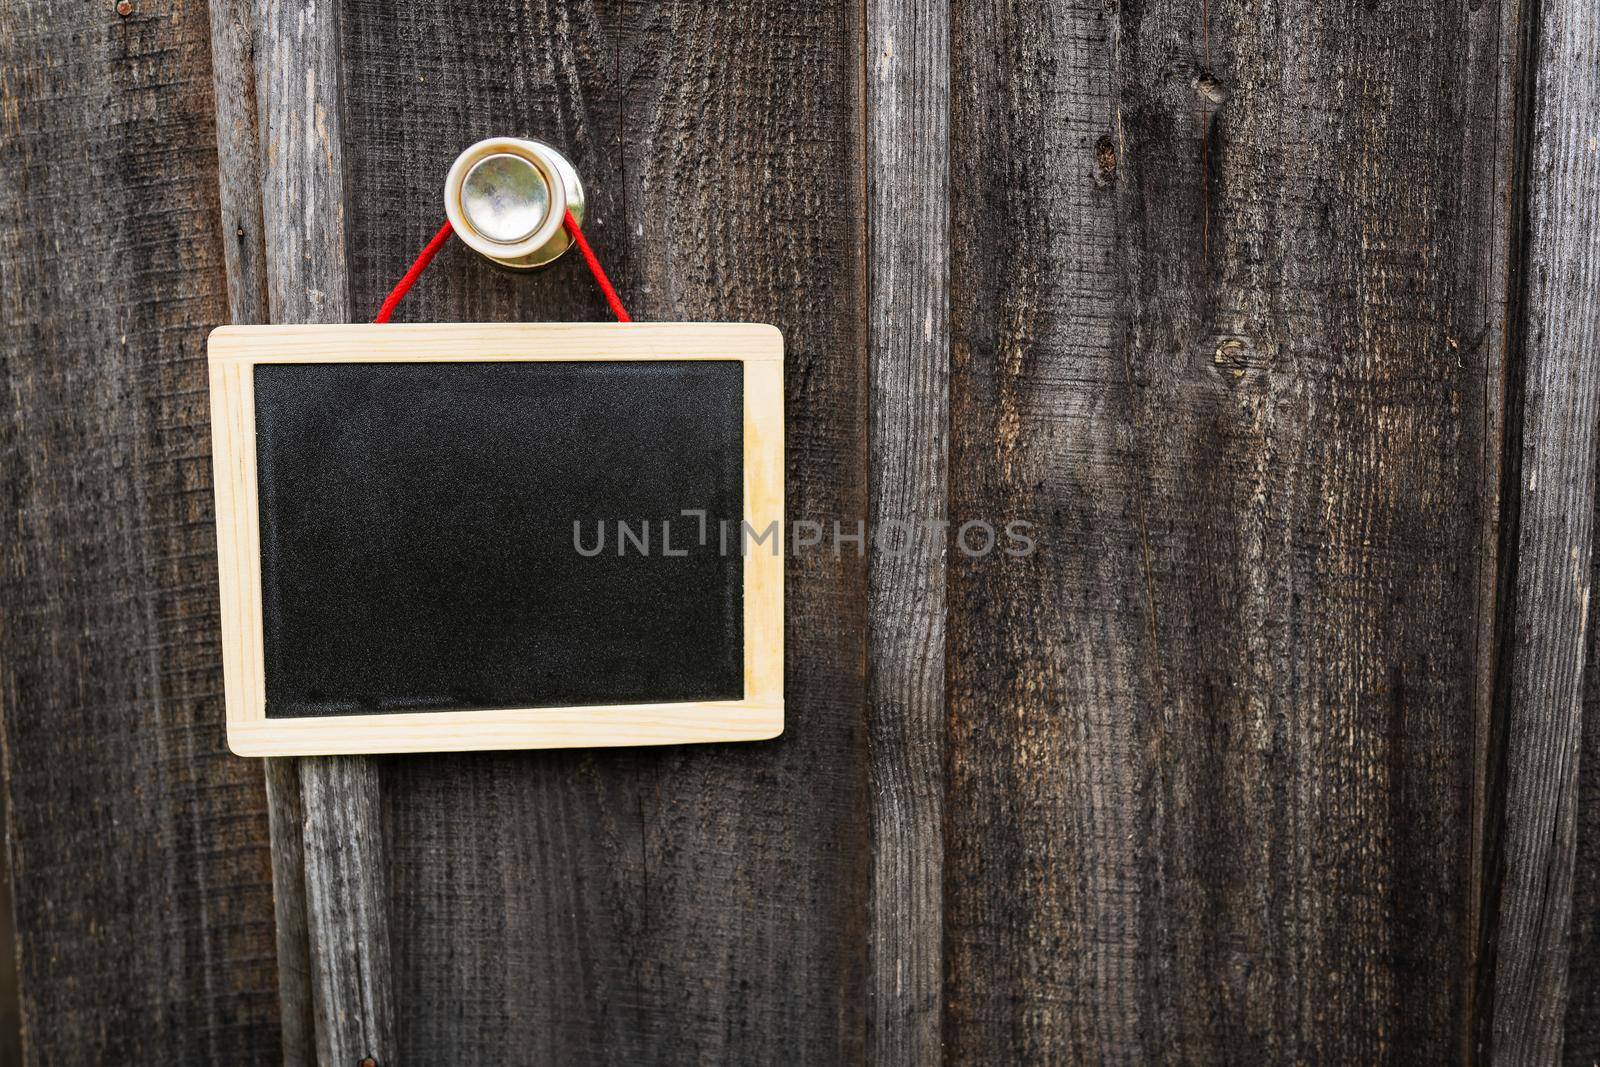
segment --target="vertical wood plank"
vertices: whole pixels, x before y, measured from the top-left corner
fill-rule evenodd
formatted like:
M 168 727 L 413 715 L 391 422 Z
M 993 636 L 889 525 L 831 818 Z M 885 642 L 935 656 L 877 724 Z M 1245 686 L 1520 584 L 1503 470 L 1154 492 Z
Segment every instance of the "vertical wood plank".
M 305 1056 L 313 1045 L 318 1062 L 352 1064 L 369 1058 L 381 1065 L 395 1062 L 397 1047 L 384 844 L 376 765 L 361 758 L 302 759 L 296 768 L 271 768 L 267 777 L 272 802 L 279 912 L 279 947 L 286 975 L 282 984 L 286 1052 Z M 253 49 L 265 283 L 271 322 L 349 322 L 352 315 L 347 235 L 342 37 L 337 0 L 255 0 Z M 257 287 L 252 226 L 254 221 L 246 193 L 238 193 L 231 219 L 237 244 L 230 257 L 235 286 L 247 294 Z M 253 141 L 239 126 L 247 117 L 224 111 L 224 146 L 247 154 Z M 309 1041 L 304 1028 L 308 1015 L 315 1031 Z
M 227 279 L 229 320 L 236 325 L 267 323 L 270 315 L 263 209 L 262 157 L 257 94 L 257 70 L 254 58 L 258 44 L 256 0 L 210 0 L 209 6 L 218 157 L 222 243 Z
M 338 4 L 320 0 L 302 4 L 285 0 L 255 0 L 256 33 L 253 53 L 258 109 L 262 214 L 269 309 L 274 323 L 350 322 L 351 310 L 347 239 L 340 22 Z M 241 137 L 242 147 L 249 149 L 249 137 Z
M 311 932 L 308 925 L 304 836 L 305 812 L 299 759 L 271 759 L 262 761 L 270 823 L 280 1011 L 283 1062 L 288 1067 L 316 1063 L 317 1033 L 312 981 Z
M 643 821 L 651 778 L 649 753 L 556 751 L 403 757 L 380 759 L 380 783 L 388 840 L 399 1043 L 406 1060 L 422 1063 L 618 1063 L 656 1054 L 649 1042 L 639 944 L 646 920 Z M 624 242 L 616 51 L 601 11 L 588 4 L 458 2 L 451 10 L 359 0 L 344 7 L 351 188 L 351 258 L 358 307 L 373 309 L 441 222 L 443 177 L 461 149 L 487 135 L 532 135 L 559 146 L 580 170 L 589 203 L 584 229 L 637 318 L 642 316 Z M 404 321 L 604 320 L 610 313 L 573 256 L 534 274 L 505 272 L 453 239 L 398 310 Z
M 865 731 L 865 565 L 852 550 L 790 562 L 787 574 L 789 733 L 776 743 L 657 750 L 446 755 L 381 761 L 381 786 L 388 836 L 400 1048 L 419 1062 L 853 1062 L 863 1056 L 867 862 Z M 439 185 L 457 151 L 482 135 L 516 133 L 548 139 L 573 157 L 591 196 L 585 228 L 637 319 L 764 319 L 786 329 L 789 513 L 852 525 L 866 513 L 859 10 L 840 4 L 465 3 L 441 10 L 352 0 L 344 8 L 351 215 L 350 240 L 357 308 L 373 307 L 438 224 Z M 606 319 L 606 308 L 576 258 L 531 275 L 502 272 L 453 242 L 407 300 L 398 317 L 414 320 Z
M 869 1052 L 874 1063 L 927 1064 L 940 1060 L 943 992 L 943 856 L 945 532 L 947 482 L 949 329 L 949 4 L 920 0 L 866 0 L 866 161 L 869 232 L 867 275 L 870 382 L 870 526 L 878 535 L 869 562 L 869 666 L 872 876 L 869 921 Z
M 1510 171 L 1510 5 L 1433 3 L 1345 8 L 1306 3 L 961 0 L 953 9 L 952 522 L 1013 517 L 1037 523 L 1039 550 L 1025 558 L 951 556 L 949 599 L 950 776 L 946 791 L 947 1051 L 952 1058 L 1228 1061 L 1453 1060 L 1465 1054 L 1476 960 L 1477 839 L 1492 600 L 1508 232 L 1501 199 Z
M 0 9 L 0 431 L 0 703 L 26 1063 L 224 1063 L 276 1058 L 278 1037 L 267 824 L 258 769 L 229 755 L 224 744 L 206 398 L 205 333 L 227 315 L 222 252 L 215 228 L 219 197 L 204 5 L 142 0 L 124 17 L 111 4 L 15 3 Z
M 10 869 L 8 860 L 0 875 L 0 949 L 4 954 L 0 959 L 0 1063 L 23 1064 L 20 996 L 18 987 L 17 942 L 13 916 Z M 0 825 L 4 825 L 5 790 L 0 787 Z M 0 763 L 0 774 L 4 764 Z
M 371 758 L 342 756 L 299 760 L 304 818 L 302 844 L 317 1061 L 324 1064 L 393 1063 L 398 1059 L 390 963 L 388 894 L 383 837 L 377 818 L 379 807 L 377 768 Z
M 1591 554 L 1587 631 L 1588 652 L 1583 683 L 1581 747 L 1575 810 L 1575 848 L 1569 943 L 1567 1002 L 1564 1015 L 1562 1060 L 1573 1067 L 1586 1067 L 1600 1061 L 1600 605 L 1591 593 L 1600 579 L 1600 554 Z
M 1566 1010 L 1583 698 L 1595 502 L 1596 421 L 1600 414 L 1600 293 L 1600 150 L 1596 146 L 1594 119 L 1600 112 L 1600 16 L 1592 4 L 1542 0 L 1532 6 L 1529 63 L 1533 64 L 1526 186 L 1525 261 L 1521 280 L 1523 391 L 1514 568 L 1508 606 L 1503 775 L 1503 818 L 1491 857 L 1493 1005 L 1490 1051 L 1497 1063 L 1555 1062 L 1561 1055 Z
M 263 194 L 255 54 L 258 26 L 255 0 L 212 0 L 209 4 L 220 190 L 220 223 L 227 280 L 229 320 L 234 324 L 262 324 L 270 321 L 262 198 Z M 295 760 L 263 760 L 265 796 L 269 816 L 282 1061 L 291 1067 L 312 1063 L 315 1055 L 315 1029 L 310 981 L 310 946 L 306 923 L 304 856 L 302 844 L 303 807 L 298 766 Z
M 751 0 L 713 5 L 677 0 L 637 7 L 621 74 L 626 202 L 635 290 L 647 318 L 771 321 L 785 332 L 787 517 L 852 530 L 868 515 L 868 377 L 863 279 L 866 242 L 862 145 L 863 8 L 847 0 Z M 645 875 L 648 881 L 644 974 L 653 1036 L 672 1056 L 695 1062 L 853 1063 L 865 1055 L 868 844 L 865 561 L 854 544 L 791 551 L 786 568 L 786 734 L 771 744 L 662 752 L 645 810 Z

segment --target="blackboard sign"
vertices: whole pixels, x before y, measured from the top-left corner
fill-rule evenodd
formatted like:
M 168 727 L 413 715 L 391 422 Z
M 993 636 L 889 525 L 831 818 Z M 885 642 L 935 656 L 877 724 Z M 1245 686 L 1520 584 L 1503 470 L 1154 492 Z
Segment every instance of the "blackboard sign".
M 230 748 L 244 756 L 652 744 L 767 738 L 782 731 L 782 339 L 772 327 L 743 324 L 387 325 L 226 327 L 211 334 L 210 358 L 225 683 Z

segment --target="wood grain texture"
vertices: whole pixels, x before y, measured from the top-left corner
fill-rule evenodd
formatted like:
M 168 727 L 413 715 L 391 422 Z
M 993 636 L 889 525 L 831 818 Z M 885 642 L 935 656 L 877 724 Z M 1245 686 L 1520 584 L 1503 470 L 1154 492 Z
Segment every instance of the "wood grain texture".
M 861 8 L 833 0 L 767 0 L 713 5 L 679 0 L 640 10 L 622 77 L 624 172 L 630 251 L 628 285 L 642 317 L 775 322 L 786 334 L 787 517 L 851 527 L 866 516 L 868 391 L 863 289 L 865 239 L 861 152 Z M 786 734 L 777 744 L 728 751 L 678 750 L 658 764 L 646 822 L 646 978 L 659 1047 L 689 1062 L 857 1062 L 864 1053 L 868 866 L 865 708 L 865 562 L 846 547 L 838 554 L 816 548 L 791 554 L 787 563 Z M 700 905 L 709 895 L 732 904 L 721 916 Z
M 1589 647 L 1583 683 L 1582 738 L 1575 808 L 1575 848 L 1568 959 L 1567 1001 L 1564 1018 L 1562 1060 L 1573 1067 L 1589 1067 L 1600 1060 L 1600 604 L 1591 593 L 1600 577 L 1600 555 L 1591 555 L 1587 631 Z
M 1575 807 L 1574 864 L 1568 956 L 1567 997 L 1563 1028 L 1562 1061 L 1573 1067 L 1589 1067 L 1600 1060 L 1600 604 L 1591 594 L 1600 575 L 1600 555 L 1591 555 L 1587 630 L 1589 646 L 1583 682 L 1582 728 Z
M 248 57 L 254 62 L 261 183 L 261 201 L 269 309 L 275 324 L 351 322 L 350 282 L 346 234 L 345 140 L 341 122 L 343 99 L 339 4 L 325 0 L 297 4 L 286 0 L 254 0 L 255 34 Z M 225 147 L 249 150 L 249 137 L 241 137 Z M 229 83 L 242 81 L 242 76 L 224 76 Z
M 218 158 L 222 241 L 226 271 L 230 323 L 237 325 L 266 323 L 270 314 L 263 209 L 262 158 L 257 95 L 257 69 L 253 58 L 257 43 L 256 0 L 211 0 L 209 6 Z
M 354 1063 L 369 1057 L 382 1066 L 396 1058 L 396 1021 L 388 915 L 385 852 L 375 768 L 345 757 L 305 759 L 294 772 L 268 772 L 279 906 L 279 953 L 289 977 L 282 985 L 285 1046 L 290 1055 L 313 1049 L 319 1062 Z M 274 323 L 343 323 L 351 319 L 350 278 L 347 256 L 343 70 L 339 9 L 332 1 L 254 0 L 252 46 L 217 58 L 253 60 L 261 190 L 261 226 L 268 310 Z M 235 288 L 254 290 L 248 192 L 239 193 L 234 228 L 247 231 L 231 265 L 245 272 Z M 224 136 L 224 149 L 249 151 L 249 136 Z M 220 81 L 243 84 L 245 75 L 225 72 Z M 300 800 L 281 791 L 299 781 Z M 297 852 L 301 881 L 295 881 Z M 309 1005 L 292 999 L 309 995 Z
M 311 969 L 311 948 L 306 897 L 303 790 L 298 759 L 262 760 L 270 824 L 282 1050 L 285 1067 L 300 1067 L 316 1062 L 317 1037 Z
M 643 813 L 651 761 L 577 751 L 382 759 L 380 782 L 390 857 L 391 908 L 400 1045 L 407 1060 L 421 1063 L 618 1062 L 643 1053 L 640 936 L 644 927 Z M 373 310 L 440 223 L 443 179 L 459 150 L 488 135 L 534 135 L 561 147 L 584 177 L 589 207 L 584 229 L 628 301 L 638 299 L 627 281 L 627 245 L 621 241 L 615 52 L 591 7 L 474 3 L 453 5 L 449 18 L 434 9 L 369 2 L 346 8 L 349 143 L 364 146 L 351 159 L 356 198 L 351 240 L 362 310 Z M 405 322 L 604 320 L 606 307 L 569 256 L 548 271 L 513 276 L 452 240 L 395 314 Z
M 209 351 L 222 627 L 229 746 L 237 754 L 275 756 L 621 746 L 767 740 L 783 730 L 783 562 L 776 540 L 745 555 L 742 584 L 742 698 L 605 705 L 512 707 L 288 717 L 267 715 L 267 668 L 261 652 L 264 632 L 255 378 L 257 366 L 288 363 L 454 363 L 737 360 L 742 364 L 742 516 L 747 530 L 764 531 L 782 526 L 784 439 L 781 334 L 771 326 L 745 323 L 384 324 L 219 329 L 210 336 Z
M 949 4 L 923 0 L 867 0 L 866 152 L 869 231 L 867 275 L 870 382 L 870 526 L 888 539 L 875 542 L 869 565 L 869 664 L 872 878 L 869 920 L 869 1052 L 874 1063 L 932 1064 L 941 1057 L 943 832 L 945 603 L 946 535 L 936 524 L 946 519 L 947 481 L 949 329 Z
M 227 280 L 229 322 L 236 325 L 265 323 L 270 320 L 267 268 L 255 52 L 259 27 L 255 0 L 212 0 L 209 6 L 219 174 L 220 220 Z M 309 936 L 306 925 L 302 791 L 298 765 L 292 760 L 262 761 L 270 831 L 282 1061 L 291 1067 L 312 1063 L 315 1053 L 315 1025 L 312 1007 Z
M 10 871 L 8 861 L 0 874 L 0 954 L 0 1011 L 0 1063 L 19 1064 L 23 1063 L 20 997 L 18 986 L 16 936 L 13 915 Z M 0 821 L 3 821 L 5 790 L 0 787 Z
M 1038 524 L 1039 550 L 1025 559 L 950 557 L 946 1054 L 957 1061 L 1446 1061 L 1465 1057 L 1475 959 L 1476 837 L 1488 687 L 1506 281 L 1510 13 L 1499 4 L 1336 7 L 1306 3 L 962 0 L 953 11 L 952 520 L 1021 518 Z
M 370 1059 L 380 1064 L 397 1062 L 395 1007 L 391 984 L 386 853 L 380 829 L 372 820 L 379 807 L 377 766 L 367 757 L 334 756 L 303 760 L 300 764 L 304 818 L 303 831 L 305 892 L 317 1058 L 321 1064 L 357 1064 Z
M 1488 1051 L 1497 1063 L 1550 1063 L 1561 1058 L 1566 1012 L 1583 701 L 1583 671 L 1587 654 L 1600 382 L 1600 158 L 1593 121 L 1600 112 L 1600 14 L 1592 4 L 1543 0 L 1534 7 L 1529 35 L 1532 91 L 1528 128 L 1521 336 L 1523 389 L 1514 574 L 1509 590 L 1504 716 L 1502 811 L 1490 858 L 1492 1029 Z
M 668 749 L 403 757 L 382 760 L 400 1051 L 415 1062 L 853 1062 L 863 1055 L 867 862 L 864 684 L 865 562 L 824 553 L 787 563 L 787 733 L 774 743 Z M 460 149 L 488 134 L 537 136 L 563 149 L 581 172 L 590 198 L 584 228 L 636 319 L 774 322 L 786 333 L 787 492 L 790 515 L 853 524 L 865 510 L 866 378 L 860 290 L 859 11 L 838 3 L 463 3 L 440 9 L 352 0 L 344 10 L 349 162 L 351 259 L 358 313 L 374 308 L 437 226 L 442 178 Z M 575 257 L 533 275 L 505 274 L 453 241 L 398 311 L 405 321 L 607 320 L 605 304 Z
M 204 332 L 226 316 L 207 26 L 204 6 L 143 0 L 127 18 L 105 5 L 23 2 L 0 9 L 0 481 L 0 714 L 7 784 L 7 837 L 14 882 L 26 1062 L 36 1063 L 204 1063 L 276 1059 L 278 1035 L 267 824 L 258 769 L 228 755 L 223 742 L 204 364 Z

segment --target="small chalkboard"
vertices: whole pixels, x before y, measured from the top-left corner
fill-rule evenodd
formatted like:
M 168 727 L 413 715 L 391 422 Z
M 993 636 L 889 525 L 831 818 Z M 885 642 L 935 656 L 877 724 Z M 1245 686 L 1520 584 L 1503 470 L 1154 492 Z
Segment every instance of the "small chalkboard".
M 657 744 L 769 738 L 782 732 L 783 340 L 773 327 L 747 324 L 384 325 L 219 328 L 210 337 L 210 364 L 225 690 L 230 748 L 245 756 Z

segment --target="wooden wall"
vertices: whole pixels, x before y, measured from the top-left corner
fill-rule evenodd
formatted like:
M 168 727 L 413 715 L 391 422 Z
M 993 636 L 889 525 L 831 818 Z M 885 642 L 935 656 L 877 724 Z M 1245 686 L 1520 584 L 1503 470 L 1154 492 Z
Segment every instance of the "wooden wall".
M 955 7 L 951 521 L 1003 513 L 1037 521 L 1046 551 L 1006 566 L 951 556 L 946 1045 L 958 1060 L 1002 1049 L 1017 1063 L 1061 1050 L 1090 1061 L 1110 1047 L 1139 1060 L 1442 1062 L 1464 1053 L 1473 969 L 1481 742 L 1493 591 L 1508 223 L 1498 194 L 1511 162 L 1502 137 L 1507 42 L 1500 6 L 1404 5 L 1356 10 L 1313 3 L 971 3 Z
M 0 718 L 25 1052 L 31 1063 L 237 1062 L 276 1057 L 279 1038 L 268 830 L 259 768 L 226 753 L 222 725 L 205 361 L 205 333 L 227 317 L 207 11 L 183 0 L 140 0 L 137 12 L 120 17 L 111 6 L 33 1 L 0 8 L 0 483 Z
M 417 1062 L 480 1063 L 523 1057 L 540 1062 L 849 1062 L 862 1056 L 866 837 L 864 560 L 813 556 L 790 563 L 787 592 L 787 736 L 777 744 L 380 760 L 379 778 L 389 863 L 397 1048 Z M 504 131 L 532 133 L 567 149 L 592 192 L 587 229 L 637 319 L 772 321 L 786 332 L 787 503 L 792 514 L 859 516 L 866 506 L 866 358 L 861 314 L 863 226 L 856 10 L 829 0 L 600 6 L 489 2 L 454 3 L 446 20 L 424 4 L 400 11 L 378 0 L 343 7 L 343 36 L 349 183 L 352 305 L 360 315 L 375 307 L 438 222 L 440 177 L 464 144 Z M 454 320 L 606 319 L 609 312 L 577 261 L 529 280 L 503 273 L 458 243 L 438 262 L 401 317 Z M 397 220 L 392 204 L 421 205 Z
M 1600 335 L 1600 166 L 1586 132 L 1596 106 L 1596 16 L 1574 0 L 1372 3 L 1127 0 L 618 0 L 397 5 L 370 0 L 134 0 L 120 9 L 30 0 L 0 8 L 0 709 L 25 1051 L 29 1062 L 732 1062 L 1591 1061 L 1600 1043 L 1599 827 L 1585 802 L 1600 786 L 1590 578 Z M 762 745 L 252 763 L 222 748 L 203 341 L 220 322 L 366 319 L 439 223 L 441 175 L 463 145 L 495 133 L 533 134 L 568 150 L 590 190 L 588 231 L 636 318 L 769 320 L 785 330 L 790 518 L 1032 522 L 1038 552 L 970 558 L 953 539 L 901 554 L 807 553 L 788 562 L 788 734 Z M 407 320 L 605 319 L 605 305 L 574 261 L 530 277 L 501 273 L 455 242 L 401 306 Z

